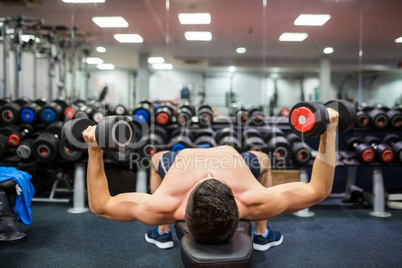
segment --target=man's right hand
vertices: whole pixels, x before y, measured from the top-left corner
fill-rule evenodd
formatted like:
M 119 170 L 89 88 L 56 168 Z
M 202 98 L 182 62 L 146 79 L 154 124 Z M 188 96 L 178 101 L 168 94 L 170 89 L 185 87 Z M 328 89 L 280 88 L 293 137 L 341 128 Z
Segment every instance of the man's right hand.
M 83 137 L 85 141 L 88 145 L 88 151 L 96 151 L 103 152 L 103 151 L 98 145 L 96 140 L 95 135 L 96 126 L 88 126 L 86 130 L 84 131 L 83 136 Z

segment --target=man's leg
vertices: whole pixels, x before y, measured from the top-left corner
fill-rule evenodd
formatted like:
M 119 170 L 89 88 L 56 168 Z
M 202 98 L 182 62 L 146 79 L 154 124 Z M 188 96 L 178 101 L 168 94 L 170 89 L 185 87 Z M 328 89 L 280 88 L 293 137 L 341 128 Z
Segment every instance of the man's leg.
M 268 225 L 267 220 L 261 221 L 255 221 L 255 229 L 253 245 L 255 250 L 262 251 L 268 250 L 270 247 L 279 245 L 283 242 L 283 237 L 281 233 L 277 231 L 271 230 Z M 263 186 L 268 188 L 272 186 L 272 175 L 270 165 L 270 161 L 268 155 L 264 153 L 260 152 L 256 152 L 252 151 L 252 153 L 257 156 L 260 168 L 260 173 L 257 179 Z
M 152 229 L 147 232 L 145 237 L 146 241 L 155 244 L 159 248 L 164 249 L 173 248 L 173 243 L 169 225 L 159 225 Z M 162 182 L 162 178 L 159 173 L 158 169 L 159 161 L 162 155 L 169 151 L 163 151 L 157 153 L 151 157 L 150 174 L 150 190 L 152 194 L 158 189 Z

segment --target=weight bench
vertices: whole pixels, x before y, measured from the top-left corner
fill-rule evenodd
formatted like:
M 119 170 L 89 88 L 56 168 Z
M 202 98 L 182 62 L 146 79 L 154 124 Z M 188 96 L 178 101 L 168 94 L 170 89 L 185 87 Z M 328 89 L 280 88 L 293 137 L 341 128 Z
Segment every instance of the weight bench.
M 185 267 L 249 267 L 252 259 L 253 247 L 251 238 L 252 228 L 250 221 L 246 220 L 240 220 L 238 227 L 232 238 L 226 242 L 215 244 L 206 244 L 198 242 L 195 239 L 190 233 L 185 222 L 179 222 L 175 224 L 176 235 L 181 242 L 180 247 L 180 252 L 182 261 Z
M 10 179 L 11 180 L 6 180 L 0 183 L 0 242 L 15 241 L 21 239 L 25 237 L 25 233 L 18 232 L 18 228 L 17 224 L 16 215 L 14 211 L 14 207 L 16 191 L 15 186 L 16 182 Z

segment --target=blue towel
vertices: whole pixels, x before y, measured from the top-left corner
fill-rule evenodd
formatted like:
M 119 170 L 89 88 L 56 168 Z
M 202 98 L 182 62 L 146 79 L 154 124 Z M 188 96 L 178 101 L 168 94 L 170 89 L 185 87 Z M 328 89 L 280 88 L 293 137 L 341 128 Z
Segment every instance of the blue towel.
M 17 220 L 22 223 L 28 226 L 31 226 L 32 222 L 30 205 L 34 194 L 34 188 L 30 180 L 32 177 L 31 175 L 25 172 L 16 169 L 12 167 L 0 167 L 0 182 L 5 181 L 11 179 L 17 183 L 23 191 L 16 197 L 15 209 L 14 209 L 17 214 Z

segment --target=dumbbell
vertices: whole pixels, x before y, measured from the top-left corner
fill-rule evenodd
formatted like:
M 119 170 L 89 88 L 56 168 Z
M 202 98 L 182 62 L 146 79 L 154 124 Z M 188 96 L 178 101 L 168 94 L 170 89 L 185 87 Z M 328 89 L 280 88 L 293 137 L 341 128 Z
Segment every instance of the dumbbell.
M 160 125 L 168 125 L 171 121 L 174 115 L 175 109 L 170 103 L 167 103 L 160 106 L 156 109 L 156 123 L 158 123 Z
M 277 115 L 280 116 L 285 117 L 289 117 L 290 111 L 291 110 L 287 107 L 283 107 L 279 112 Z
M 21 110 L 21 108 L 29 103 L 33 102 L 27 98 L 24 97 L 13 102 L 7 102 L 3 105 L 1 106 L 0 111 L 0 123 L 6 125 L 12 125 L 17 123 L 19 119 Z
M 179 125 L 183 126 L 187 126 L 191 123 L 192 117 L 193 117 L 195 113 L 195 109 L 194 106 L 186 102 L 179 106 L 178 109 L 176 116 L 176 120 Z
M 125 116 L 129 114 L 127 109 L 124 105 L 120 104 L 116 104 L 115 107 L 114 111 L 111 111 L 111 115 Z
M 18 146 L 21 141 L 22 140 L 28 137 L 34 132 L 34 128 L 30 125 L 25 124 L 25 125 L 18 126 L 14 125 L 10 125 L 0 130 L 0 132 L 6 136 L 10 145 L 13 147 Z
M 198 124 L 202 127 L 210 127 L 213 122 L 213 113 L 212 108 L 210 105 L 204 104 L 199 107 L 197 112 L 198 120 Z
M 352 104 L 344 100 L 334 100 L 323 104 L 320 102 L 315 101 L 301 102 L 292 107 L 289 119 L 289 124 L 292 132 L 301 137 L 307 138 L 320 136 L 326 131 L 329 123 L 329 114 L 326 108 L 331 108 L 337 111 L 339 115 L 338 132 L 345 132 L 353 128 L 356 122 L 356 109 Z
M 249 118 L 248 114 L 249 114 L 247 110 L 243 108 L 239 108 L 235 113 L 236 120 L 237 124 L 242 125 L 246 124 Z
M 283 133 L 280 129 L 275 127 L 276 128 L 269 129 L 269 131 L 265 138 L 265 140 L 268 146 L 268 151 L 271 157 L 272 159 L 272 157 L 278 160 L 283 158 L 286 162 L 287 161 L 292 157 L 292 150 L 290 142 L 285 138 Z
M 24 139 L 17 147 L 15 152 L 18 157 L 23 160 L 27 160 L 31 158 L 32 154 L 32 147 L 34 139 L 30 138 L 26 139 Z
M 402 162 L 402 141 L 398 141 L 400 142 L 396 142 L 392 147 L 392 150 L 394 154 L 395 158 L 395 160 L 400 161 L 398 162 Z
M 393 152 L 391 147 L 387 144 L 381 143 L 379 138 L 376 137 L 371 135 L 367 135 L 363 140 L 365 144 L 366 143 L 369 145 L 373 148 L 378 160 L 385 163 L 391 162 L 393 159 Z
M 93 106 L 94 105 L 85 105 L 87 104 L 80 106 L 76 106 L 77 108 L 73 118 L 76 119 L 84 119 L 82 118 L 88 119 L 93 118 L 94 113 L 95 115 L 95 110 Z M 73 107 L 75 106 L 70 106 Z
M 141 102 L 140 102 L 139 106 L 134 109 L 133 114 L 134 121 L 140 124 L 147 123 L 149 124 L 151 121 L 153 115 L 154 109 L 154 108 L 153 104 L 149 101 L 143 101 Z
M 362 138 L 356 136 L 352 136 L 345 139 L 345 143 L 346 147 L 349 151 L 354 151 L 358 160 L 362 162 L 369 163 L 373 161 L 375 154 L 375 153 L 372 147 L 366 143 L 364 143 Z
M 65 110 L 68 106 L 68 105 L 64 100 L 58 99 L 59 100 L 54 100 L 51 102 L 43 106 L 39 114 L 39 117 L 42 123 L 46 124 L 50 124 L 63 118 L 61 117 L 65 115 Z
M 236 131 L 232 128 L 226 127 L 228 128 L 224 128 L 217 131 L 216 136 L 217 145 L 219 146 L 223 145 L 227 145 L 231 146 L 235 149 L 240 152 L 241 148 L 241 144 L 238 138 L 238 135 Z
M 210 128 L 200 128 L 202 129 L 197 129 L 195 133 L 194 134 L 194 140 L 195 146 L 197 146 L 199 148 L 206 148 L 215 147 L 218 145 L 217 144 L 214 137 L 214 131 Z
M 102 119 L 96 126 L 95 133 L 96 142 L 101 149 L 107 152 L 115 152 L 129 147 L 135 140 L 135 129 L 133 122 L 128 118 L 124 116 L 110 116 Z M 93 126 L 96 124 L 91 120 L 83 118 L 84 119 L 74 119 L 66 122 L 62 128 L 61 139 L 64 144 L 69 150 L 76 151 L 86 151 L 88 147 L 83 138 L 83 131 L 89 126 Z
M 168 139 L 168 135 L 167 131 L 164 127 L 157 125 L 153 125 L 149 128 L 148 133 L 144 134 L 142 139 L 141 139 L 140 143 L 143 143 L 144 145 L 140 147 L 140 151 L 142 154 L 142 156 L 150 158 L 152 155 L 159 151 L 164 149 L 167 143 Z
M 250 124 L 254 126 L 260 126 L 264 124 L 264 115 L 260 108 L 254 108 L 249 111 L 249 115 L 248 116 L 250 120 Z
M 374 128 L 379 129 L 383 129 L 387 127 L 389 122 L 389 119 L 387 115 L 387 111 L 388 109 L 384 107 L 367 107 L 363 109 L 368 112 L 367 113 L 369 116 L 371 124 Z
M 192 141 L 192 136 L 193 136 L 191 132 L 188 128 L 178 128 L 171 133 L 171 137 L 168 146 L 172 151 L 177 152 L 178 152 L 186 148 L 190 148 L 195 147 L 192 145 L 194 145 Z
M 387 118 L 388 116 L 390 126 L 396 129 L 401 129 L 402 127 L 402 107 L 398 106 L 396 106 L 387 112 Z
M 307 165 L 312 157 L 312 150 L 308 145 L 304 143 L 300 137 L 293 133 L 289 133 L 286 138 L 289 142 L 291 144 L 291 148 L 293 156 L 293 160 L 300 165 Z
M 384 135 L 382 139 L 382 143 L 388 144 L 391 147 L 393 147 L 395 143 L 400 142 L 398 141 L 402 141 L 401 140 L 400 136 L 394 133 L 389 133 L 385 135 Z
M 370 123 L 370 119 L 367 113 L 360 108 L 359 108 L 356 114 L 357 117 L 356 122 L 356 126 L 359 127 L 368 127 L 368 126 Z
M 38 121 L 40 110 L 41 112 L 42 107 L 46 104 L 46 100 L 42 99 L 40 99 L 33 102 L 29 103 L 25 105 L 21 108 L 20 117 L 20 121 L 25 124 L 34 124 Z
M 242 151 L 245 152 L 250 150 L 257 151 L 261 151 L 265 152 L 267 148 L 267 146 L 261 134 L 256 128 L 249 127 L 245 129 L 244 128 L 243 136 Z

